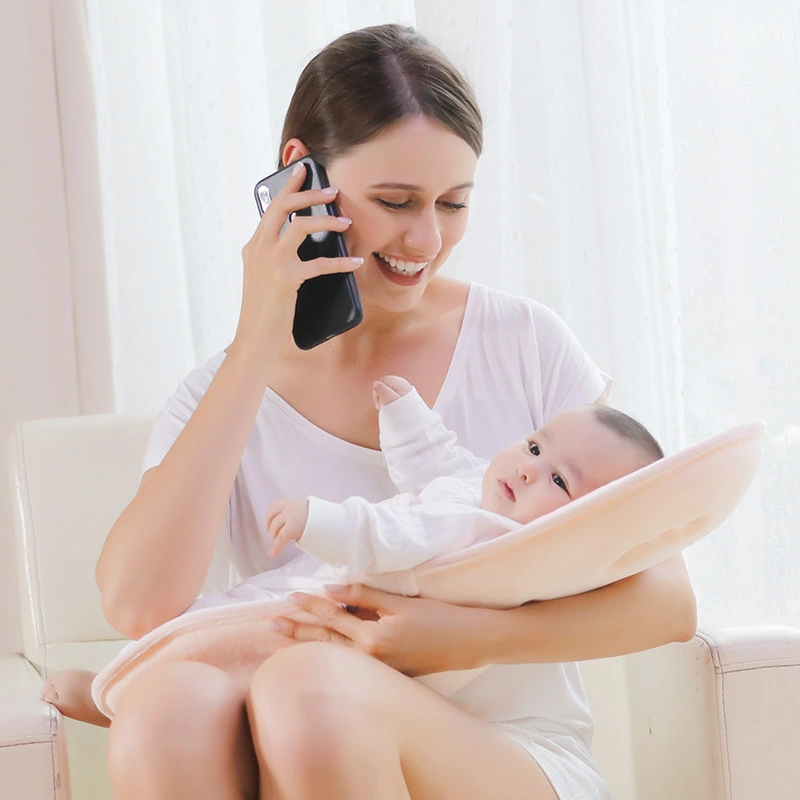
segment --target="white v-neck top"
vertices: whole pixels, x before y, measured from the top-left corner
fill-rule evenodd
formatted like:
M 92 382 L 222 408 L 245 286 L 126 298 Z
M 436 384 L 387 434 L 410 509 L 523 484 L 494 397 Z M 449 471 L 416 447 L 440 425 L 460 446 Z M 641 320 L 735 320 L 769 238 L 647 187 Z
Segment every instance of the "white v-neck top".
M 450 367 L 434 407 L 465 448 L 488 460 L 508 444 L 527 435 L 563 409 L 594 401 L 611 383 L 593 363 L 560 318 L 541 304 L 474 283 L 470 288 L 462 326 Z M 292 543 L 274 559 L 267 557 L 268 543 L 262 527 L 266 512 L 272 502 L 281 498 L 312 495 L 338 503 L 355 494 L 376 502 L 396 494 L 382 453 L 344 441 L 313 425 L 268 387 L 247 443 L 228 507 L 234 562 L 238 574 L 244 579 L 297 558 L 303 552 Z M 487 721 L 502 721 L 551 735 L 574 738 L 588 748 L 591 732 L 591 719 L 576 664 L 493 665 L 449 699 Z M 142 471 L 158 465 L 188 420 L 226 355 L 222 351 L 188 375 L 169 399 L 154 425 Z

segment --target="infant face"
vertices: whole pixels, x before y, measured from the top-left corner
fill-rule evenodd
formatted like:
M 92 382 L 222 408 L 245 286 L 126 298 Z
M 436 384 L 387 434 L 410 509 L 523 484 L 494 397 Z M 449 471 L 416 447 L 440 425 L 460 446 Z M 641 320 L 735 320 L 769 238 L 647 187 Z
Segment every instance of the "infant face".
M 595 418 L 593 406 L 580 406 L 557 415 L 528 438 L 514 444 L 499 453 L 490 464 L 483 479 L 481 508 L 523 523 L 527 523 L 597 488 L 634 471 L 643 465 L 642 455 L 631 444 Z

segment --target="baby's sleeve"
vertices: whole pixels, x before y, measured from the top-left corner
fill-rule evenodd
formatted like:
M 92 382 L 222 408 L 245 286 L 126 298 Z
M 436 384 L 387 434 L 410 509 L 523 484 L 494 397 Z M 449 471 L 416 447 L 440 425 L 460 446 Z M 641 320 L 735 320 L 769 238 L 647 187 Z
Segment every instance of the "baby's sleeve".
M 456 477 L 466 481 L 479 480 L 489 463 L 457 444 L 456 434 L 445 427 L 441 415 L 429 408 L 413 388 L 408 394 L 381 408 L 379 418 L 381 448 L 385 456 L 390 477 L 400 491 L 418 495 L 426 485 L 436 478 L 444 476 Z
M 449 502 L 411 505 L 379 503 L 371 503 L 360 497 L 351 497 L 341 503 L 333 503 L 310 496 L 308 520 L 302 536 L 297 543 L 301 549 L 344 571 L 345 577 L 356 578 L 363 574 L 385 573 L 410 569 L 438 555 L 458 550 L 476 541 L 480 512 L 473 504 Z

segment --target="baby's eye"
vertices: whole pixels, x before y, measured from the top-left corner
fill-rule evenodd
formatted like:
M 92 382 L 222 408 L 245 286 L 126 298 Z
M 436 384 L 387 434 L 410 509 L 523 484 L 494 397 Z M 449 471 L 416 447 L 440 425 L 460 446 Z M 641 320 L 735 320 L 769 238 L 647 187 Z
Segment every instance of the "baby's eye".
M 540 449 L 537 443 L 533 442 L 529 442 L 529 450 L 532 455 L 536 456 L 540 456 Z
M 564 491 L 568 493 L 568 489 L 565 481 L 561 475 L 554 473 L 552 477 L 555 484 Z

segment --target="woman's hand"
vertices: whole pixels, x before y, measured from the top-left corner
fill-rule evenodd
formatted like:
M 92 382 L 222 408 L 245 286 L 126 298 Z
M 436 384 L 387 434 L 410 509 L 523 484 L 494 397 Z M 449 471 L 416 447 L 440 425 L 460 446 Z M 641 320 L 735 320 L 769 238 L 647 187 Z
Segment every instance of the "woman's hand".
M 298 257 L 297 250 L 309 234 L 325 231 L 345 232 L 352 222 L 346 217 L 292 215 L 299 210 L 332 202 L 338 190 L 332 187 L 320 190 L 299 191 L 305 177 L 305 165 L 298 163 L 285 185 L 272 201 L 262 216 L 253 236 L 243 248 L 244 274 L 242 308 L 234 342 L 254 341 L 282 346 L 290 342 L 297 290 L 305 280 L 323 274 L 352 271 L 363 263 L 363 258 L 319 258 L 304 262 Z M 290 216 L 292 220 L 281 237 L 281 229 Z
M 328 598 L 299 593 L 292 594 L 291 598 L 300 607 L 318 619 L 318 624 L 299 623 L 285 618 L 277 619 L 281 634 L 298 642 L 325 641 L 344 644 L 374 657 L 410 677 L 453 669 L 466 669 L 483 665 L 472 650 L 473 644 L 480 646 L 480 639 L 487 635 L 493 614 L 491 610 L 457 606 L 433 600 L 400 596 L 358 584 L 345 587 L 328 587 Z M 346 604 L 352 611 L 344 610 Z

